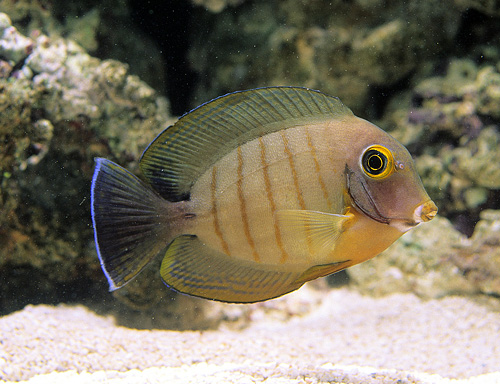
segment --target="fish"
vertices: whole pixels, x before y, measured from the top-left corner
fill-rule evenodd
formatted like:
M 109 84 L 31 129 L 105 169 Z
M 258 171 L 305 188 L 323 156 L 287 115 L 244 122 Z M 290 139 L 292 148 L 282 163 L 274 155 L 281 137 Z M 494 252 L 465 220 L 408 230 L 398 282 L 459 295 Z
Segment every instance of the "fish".
M 253 303 L 275 298 L 296 290 L 308 281 L 334 273 L 372 258 L 380 253 L 411 228 L 434 218 L 438 209 L 425 190 L 410 154 L 404 146 L 376 125 L 356 116 L 339 99 L 311 89 L 298 87 L 266 87 L 231 93 L 214 99 L 190 111 L 158 135 L 143 153 L 139 163 L 141 178 L 108 159 L 97 158 L 91 188 L 91 212 L 97 253 L 111 291 L 123 287 L 157 256 L 162 258 L 159 272 L 164 283 L 173 290 L 193 296 L 230 303 Z

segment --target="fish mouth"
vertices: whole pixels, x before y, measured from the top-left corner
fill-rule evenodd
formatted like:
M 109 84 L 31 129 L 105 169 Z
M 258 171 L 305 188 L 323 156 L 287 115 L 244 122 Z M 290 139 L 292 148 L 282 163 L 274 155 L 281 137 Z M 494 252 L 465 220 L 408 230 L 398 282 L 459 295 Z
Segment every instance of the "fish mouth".
M 374 202 L 372 206 L 376 214 L 375 216 L 373 212 L 369 212 L 361 206 L 356 205 L 364 214 L 376 221 L 392 226 L 402 232 L 406 232 L 423 222 L 427 222 L 431 220 L 436 216 L 438 209 L 433 201 L 431 200 L 419 205 L 414 209 L 413 220 L 394 217 L 393 218 L 384 216 L 380 213 Z
M 364 206 L 358 203 L 352 193 L 349 187 L 350 182 L 351 170 L 347 174 L 348 183 L 347 188 L 348 194 L 353 204 L 364 214 L 375 221 L 392 226 L 402 232 L 406 232 L 415 227 L 420 223 L 430 221 L 436 216 L 438 209 L 434 202 L 430 199 L 418 205 L 413 212 L 412 219 L 393 217 L 388 217 L 383 215 L 378 208 L 370 193 L 366 187 L 364 182 L 360 183 L 364 191 L 367 200 L 368 206 Z
M 431 220 L 436 216 L 438 209 L 434 202 L 430 200 L 417 206 L 414 211 L 412 220 L 408 219 L 393 217 L 387 217 L 381 214 L 376 205 L 370 197 L 373 211 L 369 211 L 357 204 L 356 205 L 365 215 L 378 222 L 390 225 L 402 232 L 406 232 L 423 222 L 427 222 Z
M 413 216 L 413 220 L 409 220 L 393 219 L 390 223 L 390 225 L 400 230 L 400 231 L 405 232 L 423 222 L 427 222 L 433 219 L 437 215 L 438 209 L 434 202 L 431 200 L 429 200 L 417 206 L 414 210 Z
M 415 208 L 413 217 L 415 222 L 419 223 L 424 222 L 430 221 L 431 220 L 437 215 L 438 209 L 434 202 L 431 200 L 429 200 L 422 204 L 421 204 Z

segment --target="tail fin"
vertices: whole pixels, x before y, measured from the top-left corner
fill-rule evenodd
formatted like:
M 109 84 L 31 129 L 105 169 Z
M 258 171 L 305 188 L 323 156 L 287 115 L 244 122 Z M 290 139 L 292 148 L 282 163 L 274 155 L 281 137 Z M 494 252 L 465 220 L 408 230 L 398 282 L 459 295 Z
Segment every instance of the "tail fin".
M 141 271 L 151 260 L 155 256 L 168 245 L 168 228 L 166 218 L 166 202 L 142 181 L 125 169 L 110 161 L 102 158 L 97 158 L 91 189 L 91 206 L 95 240 L 98 255 L 104 272 L 108 280 L 111 292 L 125 285 Z

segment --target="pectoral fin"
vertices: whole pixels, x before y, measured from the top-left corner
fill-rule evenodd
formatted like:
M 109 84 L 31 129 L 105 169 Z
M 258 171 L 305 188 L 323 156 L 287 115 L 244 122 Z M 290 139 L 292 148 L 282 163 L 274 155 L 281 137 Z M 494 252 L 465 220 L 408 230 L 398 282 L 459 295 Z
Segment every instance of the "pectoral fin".
M 317 211 L 307 210 L 281 210 L 276 212 L 277 218 L 280 223 L 286 231 L 290 231 L 294 238 L 301 238 L 310 244 L 310 250 L 313 255 L 319 254 L 325 250 L 329 251 L 333 249 L 346 225 L 352 217 L 352 214 L 343 215 L 326 213 Z

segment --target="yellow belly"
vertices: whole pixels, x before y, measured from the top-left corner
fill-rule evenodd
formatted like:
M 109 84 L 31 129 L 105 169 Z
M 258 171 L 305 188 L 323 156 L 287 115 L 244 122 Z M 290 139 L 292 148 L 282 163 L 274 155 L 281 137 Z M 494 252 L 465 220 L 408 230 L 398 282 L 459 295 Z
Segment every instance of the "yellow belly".
M 355 209 L 349 210 L 354 213 L 353 218 L 338 240 L 335 247 L 335 258 L 338 260 L 350 260 L 343 268 L 347 268 L 365 261 L 376 256 L 388 247 L 403 234 L 402 232 L 387 224 L 380 223 L 368 217 Z

